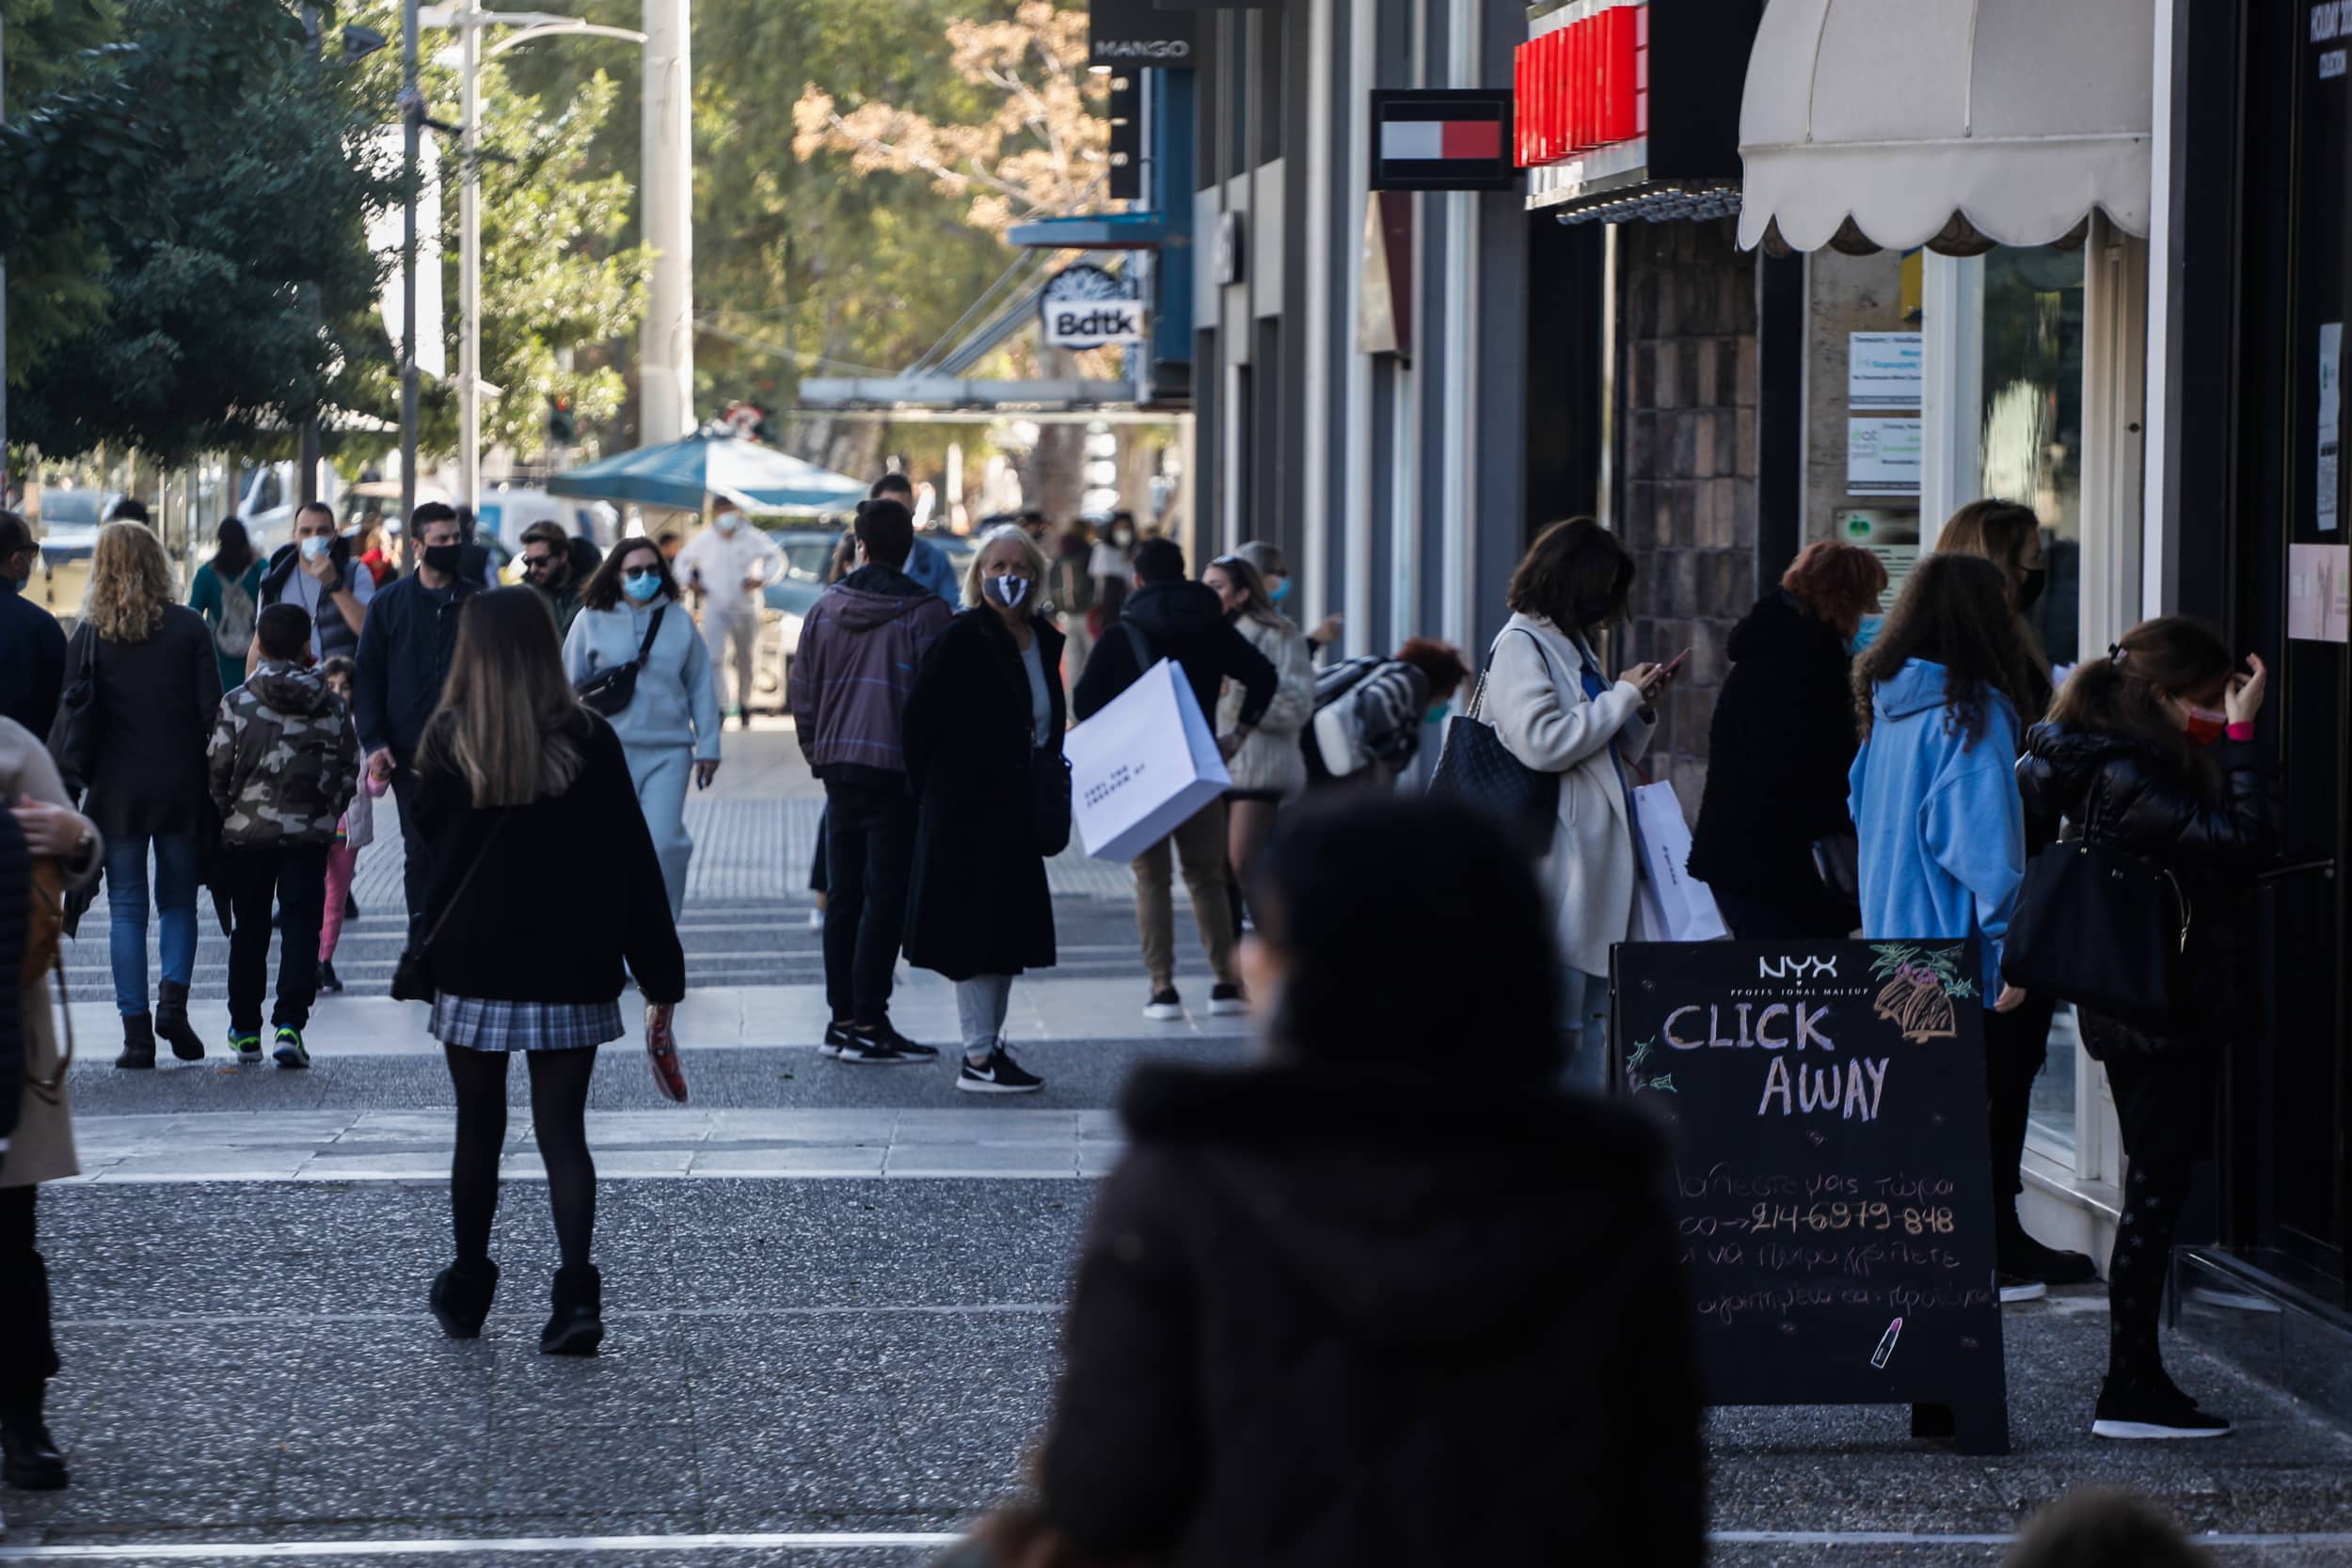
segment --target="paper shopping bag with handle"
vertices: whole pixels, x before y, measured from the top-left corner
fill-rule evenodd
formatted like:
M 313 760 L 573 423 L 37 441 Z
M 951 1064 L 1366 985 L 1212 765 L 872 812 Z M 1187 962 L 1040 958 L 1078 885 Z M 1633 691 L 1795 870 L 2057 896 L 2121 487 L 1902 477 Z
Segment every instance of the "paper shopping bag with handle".
M 1632 792 L 1633 826 L 1639 870 L 1635 935 L 1639 941 L 1703 942 L 1727 939 L 1729 934 L 1709 889 L 1686 869 L 1692 841 L 1672 784 L 1657 783 L 1637 786 Z
M 1064 749 L 1072 767 L 1076 825 L 1088 853 L 1093 858 L 1128 862 L 1216 800 L 1230 784 L 1230 776 L 1201 709 L 1180 666 L 1165 658 L 1150 668 L 1133 686 L 1069 735 Z

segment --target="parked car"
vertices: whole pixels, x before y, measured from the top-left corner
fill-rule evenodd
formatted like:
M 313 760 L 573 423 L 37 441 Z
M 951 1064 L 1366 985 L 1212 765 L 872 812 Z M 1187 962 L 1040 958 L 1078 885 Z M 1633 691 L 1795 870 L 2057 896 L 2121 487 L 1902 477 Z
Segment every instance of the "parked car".
M 784 710 L 790 662 L 801 639 L 803 617 L 826 587 L 830 565 L 843 530 L 797 522 L 765 530 L 786 557 L 786 576 L 768 584 L 763 594 L 762 626 L 755 660 L 755 691 L 758 704 L 779 713 Z
M 620 516 L 616 509 L 602 501 L 556 497 L 542 489 L 507 485 L 483 492 L 477 509 L 477 540 L 501 542 L 510 554 L 519 553 L 522 530 L 540 520 L 556 520 L 572 537 L 588 539 L 601 550 L 609 550 L 619 537 Z
M 91 559 L 99 531 L 107 515 L 122 498 L 117 493 L 79 487 L 44 487 L 40 491 L 37 519 L 40 530 L 40 555 L 45 575 L 53 575 L 58 563 Z

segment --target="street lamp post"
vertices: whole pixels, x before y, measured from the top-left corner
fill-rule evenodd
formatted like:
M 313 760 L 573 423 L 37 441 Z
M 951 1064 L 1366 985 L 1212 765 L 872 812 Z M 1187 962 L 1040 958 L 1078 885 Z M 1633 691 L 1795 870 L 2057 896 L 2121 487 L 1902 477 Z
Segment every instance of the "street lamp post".
M 401 362 L 402 438 L 401 484 L 401 522 L 405 531 L 416 508 L 419 428 L 419 372 L 417 361 L 417 191 L 422 128 L 419 84 L 419 0 L 403 0 L 404 86 L 403 98 L 404 146 L 403 337 Z

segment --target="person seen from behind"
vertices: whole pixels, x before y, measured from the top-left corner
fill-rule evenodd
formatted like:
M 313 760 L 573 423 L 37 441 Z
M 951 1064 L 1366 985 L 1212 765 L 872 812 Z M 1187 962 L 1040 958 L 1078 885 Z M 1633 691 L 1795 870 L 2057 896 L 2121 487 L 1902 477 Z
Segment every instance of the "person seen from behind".
M 91 677 L 91 704 L 79 717 L 63 706 L 49 740 L 66 784 L 104 839 L 110 966 L 125 1038 L 117 1068 L 152 1069 L 159 1032 L 181 1060 L 201 1059 L 205 1047 L 187 1016 L 187 994 L 195 964 L 201 842 L 215 831 L 206 768 L 206 746 L 222 695 L 212 633 L 199 615 L 177 603 L 169 563 L 157 535 L 142 521 L 125 520 L 100 528 L 81 620 L 68 644 L 64 689 L 71 693 L 86 673 Z M 151 852 L 161 976 L 151 1010 L 147 990 Z
M 2187 1438 L 2226 1434 L 2228 1419 L 2202 1410 L 2169 1379 L 2159 1359 L 2158 1323 L 2169 1258 L 2194 1161 L 2209 1156 L 2222 1044 L 2261 1011 L 2249 988 L 2253 880 L 2275 856 L 2278 837 L 2267 771 L 2254 744 L 2268 673 L 2258 657 L 2240 661 L 2201 624 L 2171 616 L 2135 626 L 2106 657 L 2076 667 L 2046 722 L 2033 728 L 2017 776 L 2031 830 L 2112 848 L 2153 863 L 2174 879 L 2186 911 L 2186 940 L 2179 950 L 2140 955 L 2149 969 L 2173 963 L 2186 987 L 2187 1004 L 2160 1036 L 2087 1009 L 2080 1014 L 2084 1050 L 2106 1066 L 2121 1128 L 2127 1174 L 2116 1244 L 2109 1263 L 2110 1355 L 2091 1430 L 2107 1438 Z
M 1154 538 L 1135 546 L 1133 594 L 1102 637 L 1071 700 L 1079 722 L 1101 711 L 1164 658 L 1177 664 L 1206 721 L 1215 722 L 1224 684 L 1232 680 L 1243 689 L 1231 728 L 1218 733 L 1217 745 L 1229 761 L 1245 747 L 1277 695 L 1280 678 L 1275 667 L 1230 623 L 1225 606 L 1207 585 L 1187 580 L 1183 549 L 1172 541 Z M 1138 925 L 1150 988 L 1144 1016 L 1158 1022 L 1180 1022 L 1185 1014 L 1175 984 L 1171 850 L 1181 864 L 1212 972 L 1211 1014 L 1230 1015 L 1247 1012 L 1228 879 L 1226 806 L 1219 798 L 1133 861 Z
M 202 616 L 213 632 L 222 690 L 229 691 L 246 680 L 265 567 L 253 551 L 246 530 L 241 519 L 230 515 L 218 523 L 215 554 L 195 570 L 187 606 Z
M 1567 963 L 1562 1015 L 1572 1044 L 1567 1065 L 1571 1083 L 1595 1090 L 1605 1081 L 1610 950 L 1631 935 L 1638 870 L 1632 830 L 1631 769 L 1655 731 L 1655 705 L 1675 676 L 1670 664 L 1636 663 L 1612 678 L 1597 649 L 1604 635 L 1625 614 L 1635 578 L 1634 562 L 1618 538 L 1589 517 L 1555 522 L 1537 535 L 1513 575 L 1507 593 L 1512 614 L 1490 651 L 1482 717 L 1519 764 L 1560 778 L 1558 803 L 1546 875 L 1553 905 L 1552 926 Z
M 887 1010 L 903 940 L 918 816 L 908 780 L 904 716 L 918 669 L 951 618 L 947 605 L 903 572 L 914 539 L 912 514 L 895 499 L 861 502 L 855 527 L 857 568 L 820 596 L 808 612 L 787 682 L 798 746 L 825 788 L 826 878 L 823 944 L 830 1020 L 819 1050 L 851 1065 L 899 1065 L 936 1058 L 936 1049 L 910 1041 L 893 1027 Z
M 1693 1568 L 1705 1559 L 1704 1455 L 1694 1316 L 1680 1275 L 1662 1140 L 1624 1105 L 1559 1089 L 1558 960 L 1546 902 L 1523 853 L 1480 815 L 1442 800 L 1349 792 L 1287 811 L 1258 863 L 1248 965 L 1263 1020 L 1256 1061 L 1242 1069 L 1145 1064 L 1120 1096 L 1127 1150 L 1100 1191 L 1081 1246 L 1064 1325 L 1064 1359 L 1038 1462 L 1033 1526 L 1078 1560 L 1211 1565 L 1619 1562 Z M 1428 1045 L 1460 1033 L 1459 1001 L 1443 985 L 1368 985 L 1367 976 L 1482 975 L 1476 1082 Z M 1574 1387 L 1566 1402 L 1530 1390 Z
M 637 536 L 622 542 L 589 578 L 563 651 L 565 672 L 576 687 L 606 671 L 642 660 L 626 707 L 606 717 L 622 744 L 662 870 L 674 921 L 682 909 L 693 844 L 682 819 L 690 777 L 696 787 L 707 788 L 720 768 L 722 725 L 715 680 L 707 651 L 681 603 L 669 563 L 651 542 Z
M 580 703 L 564 674 L 550 611 L 534 590 L 511 586 L 473 596 L 466 606 L 444 697 L 421 738 L 415 807 L 431 861 L 421 953 L 436 992 L 429 1031 L 442 1043 L 456 1099 L 456 1141 L 451 1185 L 456 1259 L 433 1282 L 429 1303 L 446 1335 L 462 1339 L 479 1335 L 500 1275 L 488 1251 L 506 1129 L 508 1054 L 522 1052 L 528 1064 L 534 1136 L 546 1172 L 560 1256 L 542 1354 L 594 1354 L 603 1336 L 600 1275 L 591 1259 L 596 1191 L 583 1117 L 599 1047 L 622 1037 L 623 962 L 647 1005 L 646 1038 L 668 1038 L 674 1006 L 685 994 L 685 967 L 660 865 L 639 806 L 625 751 L 608 722 Z
M 273 924 L 282 928 L 280 965 L 272 1019 L 272 1054 L 280 1069 L 306 1069 L 311 1061 L 303 1035 L 315 996 L 330 849 L 361 775 L 358 746 L 348 709 L 311 665 L 310 619 L 298 605 L 282 602 L 264 608 L 256 624 L 260 661 L 242 686 L 222 698 L 206 753 L 211 794 L 221 821 L 223 869 L 231 911 L 229 1049 L 239 1063 L 257 1064 L 262 1059 L 262 1019 Z
M 961 602 L 962 585 L 957 581 L 955 571 L 945 551 L 939 546 L 916 533 L 911 546 L 903 574 L 952 607 Z M 869 499 L 893 499 L 906 508 L 912 520 L 917 508 L 914 483 L 902 472 L 890 472 L 875 481 L 869 490 Z
M 24 594 L 39 559 L 39 549 L 26 521 L 15 512 L 0 510 L 0 717 L 11 720 L 38 737 L 47 737 L 55 721 L 63 684 L 67 637 L 54 615 Z
M 1851 875 L 1854 855 L 1853 825 L 1846 804 L 1848 772 L 1856 748 L 1849 643 L 1885 589 L 1887 574 L 1876 556 L 1858 546 L 1822 540 L 1805 546 L 1779 581 L 1734 628 L 1727 648 L 1732 664 L 1716 699 L 1708 742 L 1712 768 L 1702 799 L 1688 864 L 1689 874 L 1707 884 L 1734 937 L 1748 941 L 1846 938 L 1859 926 L 1860 912 Z
M 1253 564 L 1236 553 L 1212 561 L 1202 573 L 1202 582 L 1216 593 L 1233 626 L 1278 672 L 1276 693 L 1256 726 L 1228 762 L 1232 785 L 1226 791 L 1228 871 L 1235 879 L 1232 902 L 1239 927 L 1249 868 L 1273 828 L 1278 809 L 1304 792 L 1308 776 L 1299 736 L 1313 714 L 1315 676 L 1310 645 L 1296 626 L 1274 607 Z M 1213 716 L 1217 733 L 1236 731 L 1247 689 L 1229 679 Z
M 2092 1488 L 2070 1492 L 2033 1515 L 2002 1562 L 2000 1568 L 2213 1568 L 2213 1560 L 2191 1544 L 2179 1526 L 2151 1500 L 2122 1490 Z
M 2077 1285 L 2096 1278 L 2096 1263 L 2085 1253 L 2050 1247 L 2025 1230 L 2016 1209 L 2023 1191 L 2022 1162 L 2034 1084 L 2044 1064 L 2058 1000 L 2054 996 L 2028 995 L 2010 1011 L 1986 1013 L 1984 1027 L 1995 1198 L 1996 1250 L 2002 1273 L 2048 1285 Z M 2042 719 L 2053 700 L 2052 667 L 2029 618 L 2041 601 L 2046 578 L 2041 519 L 2032 508 L 2013 501 L 1981 499 L 1963 505 L 1946 521 L 1935 541 L 1934 553 L 1980 556 L 2000 569 L 2015 642 L 2023 657 L 2020 718 L 2028 726 Z M 2027 818 L 2024 851 L 2029 861 L 2052 842 L 2042 826 Z
M 748 525 L 733 501 L 718 500 L 710 527 L 696 535 L 674 557 L 673 570 L 701 599 L 701 633 L 717 681 L 722 706 L 748 729 L 755 687 L 755 668 L 766 585 L 782 578 L 787 567 L 781 548 L 762 530 Z M 732 700 L 723 687 L 724 672 L 731 666 L 735 679 Z
M 359 852 L 373 841 L 373 803 L 387 792 L 389 783 L 362 767 L 359 779 L 337 824 L 334 839 L 327 847 L 326 884 L 320 929 L 318 988 L 323 992 L 339 993 L 344 989 L 332 964 L 343 927 Z M 353 659 L 338 656 L 319 666 L 321 678 L 348 709 L 353 700 Z
M 1058 771 L 1066 711 L 1060 671 L 1062 639 L 1043 600 L 1047 561 L 1025 529 L 1000 526 L 984 536 L 966 575 L 964 605 L 926 656 L 905 712 L 906 757 L 918 814 L 905 939 L 908 961 L 951 979 L 956 988 L 963 1056 L 957 1087 L 972 1093 L 1033 1093 L 1043 1082 L 1014 1060 L 1002 1039 L 1013 979 L 1030 969 L 1051 968 L 1057 960 L 1053 904 L 1036 831 L 1038 777 Z

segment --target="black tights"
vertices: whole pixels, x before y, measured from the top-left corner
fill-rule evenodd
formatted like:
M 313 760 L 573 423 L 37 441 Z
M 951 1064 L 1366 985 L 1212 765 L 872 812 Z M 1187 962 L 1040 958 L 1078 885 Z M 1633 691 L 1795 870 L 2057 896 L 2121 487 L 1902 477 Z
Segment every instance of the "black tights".
M 584 1117 L 596 1053 L 596 1048 L 524 1052 L 529 1070 L 534 1134 L 546 1169 L 562 1263 L 568 1267 L 590 1261 L 596 1205 L 595 1168 L 585 1135 Z M 457 1100 L 456 1146 L 453 1167 L 452 1198 L 457 1257 L 460 1262 L 486 1261 L 499 1189 L 499 1169 L 507 1122 L 507 1053 L 444 1045 Z
M 2129 1159 L 2122 1211 L 2108 1271 L 2110 1289 L 2110 1380 L 2122 1386 L 2161 1387 L 2168 1381 L 2160 1361 L 2158 1328 L 2169 1261 L 2191 1173 L 2189 1161 L 2182 1158 Z

